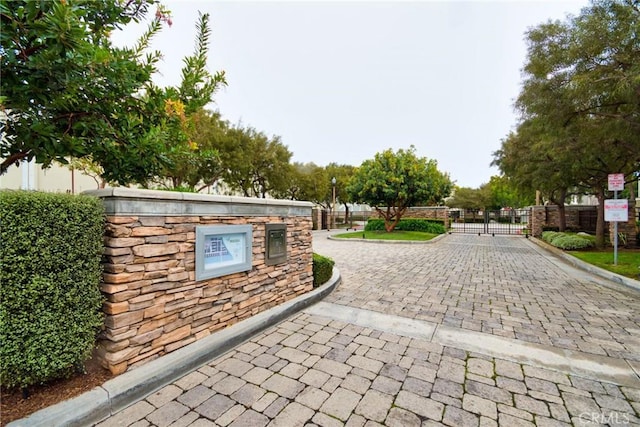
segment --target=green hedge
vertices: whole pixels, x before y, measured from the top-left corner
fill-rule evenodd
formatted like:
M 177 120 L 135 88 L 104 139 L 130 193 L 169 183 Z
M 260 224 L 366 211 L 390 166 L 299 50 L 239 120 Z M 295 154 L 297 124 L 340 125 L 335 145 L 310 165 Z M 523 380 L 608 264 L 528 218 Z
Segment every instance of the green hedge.
M 332 259 L 323 256 L 315 253 L 313 253 L 313 286 L 317 287 L 325 283 L 331 279 L 333 272 L 333 267 L 335 263 Z
M 443 234 L 447 232 L 443 221 L 433 219 L 407 218 L 399 221 L 394 230 L 413 231 L 425 232 L 435 234 Z M 385 231 L 385 224 L 384 219 L 369 219 L 365 227 L 365 231 Z
M 573 250 L 593 247 L 595 243 L 595 238 L 592 236 L 584 234 L 576 234 L 553 231 L 546 231 L 542 233 L 542 239 L 548 243 L 563 250 Z
M 0 281 L 2 285 L 0 297 L 0 380 L 5 387 L 23 387 L 66 376 L 90 357 L 98 331 L 103 324 L 102 297 L 99 288 L 102 270 L 100 261 L 103 250 L 104 214 L 102 203 L 97 199 L 85 196 L 19 191 L 0 191 L 0 237 L 2 244 L 0 250 Z

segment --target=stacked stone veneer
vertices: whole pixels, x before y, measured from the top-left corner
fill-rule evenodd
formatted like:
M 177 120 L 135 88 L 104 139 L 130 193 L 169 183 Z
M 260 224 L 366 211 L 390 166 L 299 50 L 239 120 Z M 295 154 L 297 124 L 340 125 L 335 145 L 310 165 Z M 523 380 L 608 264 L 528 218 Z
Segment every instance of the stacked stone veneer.
M 546 206 L 534 206 L 532 209 L 532 215 L 531 222 L 532 236 L 540 237 L 545 227 L 559 227 L 560 223 L 560 211 L 557 205 L 550 205 Z M 597 207 L 589 205 L 587 206 L 565 206 L 566 229 L 580 229 L 580 211 L 591 211 L 595 214 Z
M 444 206 L 440 207 L 438 206 L 436 207 L 409 207 L 403 216 L 403 218 L 406 218 L 436 219 L 444 222 L 444 224 L 448 224 L 449 214 L 449 208 Z M 374 214 L 379 218 L 382 218 L 382 215 L 378 212 Z M 381 208 L 384 210 L 387 208 Z
M 122 373 L 131 367 L 148 361 L 198 340 L 232 324 L 312 290 L 313 286 L 312 264 L 311 203 L 276 200 L 255 199 L 157 191 L 111 188 L 87 193 L 103 199 L 107 214 L 102 291 L 104 295 L 105 328 L 100 337 L 98 354 L 102 364 L 114 373 Z M 232 225 L 251 224 L 253 231 L 252 242 L 252 270 L 200 281 L 195 280 L 195 240 L 197 225 Z M 265 264 L 265 227 L 266 223 L 285 223 L 287 227 L 287 263 L 269 266 Z

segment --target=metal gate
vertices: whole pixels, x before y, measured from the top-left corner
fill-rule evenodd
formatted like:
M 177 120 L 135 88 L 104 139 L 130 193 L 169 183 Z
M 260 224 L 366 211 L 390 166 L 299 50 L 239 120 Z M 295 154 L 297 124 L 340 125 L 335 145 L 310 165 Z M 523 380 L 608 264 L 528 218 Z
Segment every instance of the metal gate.
M 480 210 L 464 209 L 449 209 L 449 215 L 450 223 L 449 233 L 455 233 L 503 235 L 521 235 L 526 237 L 531 234 L 531 208 L 523 209 Z

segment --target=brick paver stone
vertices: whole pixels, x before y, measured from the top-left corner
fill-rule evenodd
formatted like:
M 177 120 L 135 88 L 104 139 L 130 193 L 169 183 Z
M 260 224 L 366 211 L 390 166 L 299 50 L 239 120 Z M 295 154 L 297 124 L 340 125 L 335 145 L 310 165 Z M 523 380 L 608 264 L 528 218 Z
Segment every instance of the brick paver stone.
M 205 418 L 199 418 L 189 425 L 189 427 L 217 427 L 215 423 Z
M 370 388 L 371 384 L 370 380 L 354 374 L 348 374 L 346 378 L 341 382 L 340 386 L 342 387 L 360 394 L 364 394 Z
M 596 402 L 591 398 L 567 393 L 563 393 L 563 398 L 568 412 L 573 416 L 580 416 L 580 414 L 591 413 L 599 413 L 600 409 Z
M 330 395 L 326 392 L 317 388 L 309 386 L 302 391 L 295 399 L 298 402 L 314 410 L 318 410 L 324 402 Z
M 244 412 L 229 425 L 229 427 L 262 427 L 266 426 L 270 422 L 269 418 L 264 415 L 253 410 L 249 409 Z
M 416 395 L 416 394 L 401 390 L 397 396 L 394 404 L 417 414 L 431 419 L 439 422 L 442 418 L 444 407 L 442 403 Z
M 542 401 L 532 398 L 528 396 L 519 395 L 515 395 L 514 398 L 515 406 L 520 409 L 524 410 L 528 412 L 546 417 L 550 416 L 550 413 L 546 403 Z
M 300 364 L 304 362 L 311 354 L 304 352 L 297 349 L 288 347 L 284 347 L 274 355 L 287 360 L 291 362 Z
M 374 373 L 378 373 L 382 368 L 384 364 L 382 362 L 365 357 L 356 355 L 354 355 L 347 360 L 346 363 L 354 367 L 370 371 Z
M 408 374 L 409 377 L 413 377 L 429 382 L 434 383 L 436 376 L 436 370 L 425 366 L 415 365 L 409 369 Z
M 168 403 L 183 393 L 183 390 L 176 386 L 172 384 L 170 384 L 147 397 L 146 400 L 157 408 L 159 408 Z
M 298 379 L 299 381 L 305 384 L 319 388 L 323 386 L 327 382 L 331 376 L 325 372 L 319 371 L 315 369 L 310 369 Z
M 201 385 L 197 385 L 181 395 L 176 400 L 192 409 L 196 407 L 202 403 L 215 394 L 215 392 L 209 388 Z
M 389 427 L 420 427 L 422 424 L 422 422 L 418 416 L 414 413 L 398 407 L 393 407 L 389 412 L 385 421 L 385 425 Z
M 185 414 L 189 411 L 189 408 L 175 401 L 171 401 L 163 405 L 158 409 L 147 416 L 146 419 L 152 423 L 159 427 L 163 427 L 168 426 Z
M 279 395 L 290 399 L 294 399 L 300 391 L 301 392 L 305 387 L 305 384 L 279 374 L 275 374 L 262 384 L 262 387 Z
M 225 412 L 229 409 L 234 406 L 235 402 L 224 395 L 216 394 L 204 402 L 194 410 L 203 416 L 208 418 L 214 421 Z
M 189 390 L 196 386 L 200 384 L 208 378 L 207 375 L 197 371 L 194 371 L 178 380 L 173 384 L 175 385 L 183 390 Z
M 282 368 L 279 372 L 279 374 L 286 376 L 293 379 L 298 379 L 309 369 L 301 365 L 294 363 L 290 363 Z
M 273 418 L 279 414 L 288 404 L 289 400 L 283 397 L 279 396 L 265 409 L 263 413 L 270 418 Z
M 240 377 L 241 376 L 254 367 L 253 365 L 244 361 L 235 358 L 231 358 L 223 361 L 219 364 L 216 365 L 216 368 L 224 372 L 226 372 L 232 375 Z
M 312 409 L 306 407 L 296 402 L 292 402 L 283 409 L 269 425 L 273 427 L 303 427 L 307 421 L 312 418 L 315 413 Z
M 361 415 L 370 420 L 381 422 L 385 420 L 387 414 L 393 403 L 393 398 L 391 395 L 385 394 L 375 390 L 368 390 L 356 408 L 354 412 Z
M 246 382 L 236 377 L 232 376 L 228 376 L 218 381 L 210 387 L 217 392 L 225 395 L 229 395 L 233 393 L 242 387 Z
M 482 376 L 490 378 L 494 375 L 494 367 L 492 362 L 483 359 L 475 358 L 469 358 L 467 361 L 467 370 L 472 373 Z
M 361 395 L 349 390 L 342 388 L 337 388 L 324 403 L 321 407 L 320 411 L 344 421 L 348 419 L 352 411 L 354 410 L 361 398 Z
M 524 419 L 509 415 L 510 414 L 500 413 L 498 422 L 502 427 L 502 425 L 512 427 L 535 427 L 535 424 L 532 422 L 524 420 Z
M 486 416 L 493 419 L 497 419 L 497 408 L 496 403 L 490 400 L 477 396 L 467 393 L 465 393 L 463 397 L 462 404 L 463 409 L 470 412 L 477 414 Z
M 345 378 L 348 373 L 352 370 L 352 367 L 348 365 L 330 360 L 324 359 L 319 359 L 312 367 L 317 370 L 322 371 L 331 375 L 336 376 L 341 378 Z
M 392 395 L 396 395 L 402 386 L 402 382 L 383 376 L 377 376 L 374 380 L 371 386 L 372 389 L 377 390 L 384 393 Z
M 217 425 L 225 427 L 230 424 L 236 419 L 244 413 L 246 409 L 243 405 L 237 404 L 231 408 L 223 414 L 215 421 Z
M 241 379 L 254 384 L 259 385 L 272 375 L 274 375 L 273 371 L 264 368 L 258 367 L 254 367 L 249 371 L 242 376 Z
M 253 384 L 245 384 L 239 389 L 233 393 L 230 397 L 237 402 L 247 407 L 250 407 L 266 394 L 266 390 Z
M 474 414 L 450 405 L 446 406 L 442 422 L 446 425 L 456 427 L 462 426 L 467 427 L 474 427 L 479 425 L 479 417 Z

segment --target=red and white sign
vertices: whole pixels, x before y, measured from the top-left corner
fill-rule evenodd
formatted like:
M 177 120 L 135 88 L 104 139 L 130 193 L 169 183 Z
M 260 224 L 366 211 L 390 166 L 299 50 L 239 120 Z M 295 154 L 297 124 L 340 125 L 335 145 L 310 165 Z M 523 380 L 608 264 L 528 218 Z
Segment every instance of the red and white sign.
M 629 207 L 628 200 L 624 199 L 607 199 L 604 204 L 605 210 L 605 221 L 614 222 L 624 222 L 628 221 L 628 209 Z
M 624 189 L 624 174 L 608 174 L 608 190 L 611 191 L 623 191 Z

